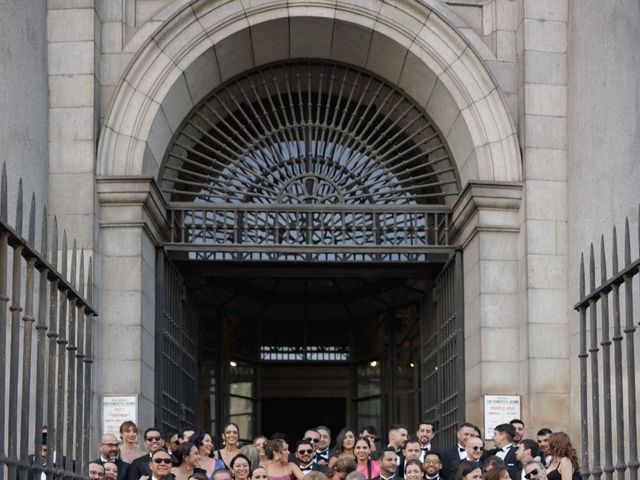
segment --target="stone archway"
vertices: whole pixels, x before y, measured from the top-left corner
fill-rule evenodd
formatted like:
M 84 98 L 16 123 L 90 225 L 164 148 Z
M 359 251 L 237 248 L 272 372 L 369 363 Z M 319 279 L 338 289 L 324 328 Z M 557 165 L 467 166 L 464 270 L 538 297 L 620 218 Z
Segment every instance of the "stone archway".
M 222 82 L 241 72 L 270 62 L 298 58 L 323 58 L 361 66 L 400 86 L 423 107 L 444 133 L 457 162 L 463 186 L 468 180 L 519 181 L 521 176 L 518 144 L 514 126 L 496 83 L 478 55 L 462 36 L 435 11 L 414 2 L 400 2 L 392 7 L 382 1 L 370 3 L 368 8 L 341 1 L 334 6 L 307 7 L 290 2 L 287 7 L 276 1 L 266 1 L 245 9 L 240 2 L 229 2 L 223 5 L 201 0 L 189 4 L 178 11 L 144 44 L 124 75 L 117 89 L 103 128 L 98 153 L 98 172 L 103 175 L 156 175 L 161 161 L 160 156 L 182 119 L 205 95 Z
M 240 73 L 273 62 L 307 58 L 331 60 L 361 67 L 396 85 L 424 109 L 438 127 L 450 149 L 464 190 L 453 207 L 455 242 L 464 247 L 465 293 L 465 336 L 474 335 L 486 327 L 482 310 L 500 302 L 509 307 L 506 323 L 517 326 L 517 268 L 521 167 L 517 135 L 498 86 L 479 56 L 462 35 L 437 12 L 421 2 L 367 2 L 368 8 L 348 0 L 340 0 L 329 6 L 306 7 L 303 2 L 290 2 L 285 6 L 275 0 L 265 0 L 244 8 L 242 1 L 222 3 L 205 0 L 195 0 L 176 10 L 141 48 L 120 81 L 103 126 L 98 149 L 98 180 L 104 272 L 103 285 L 105 302 L 119 296 L 133 307 L 128 311 L 107 308 L 102 315 L 105 322 L 120 325 L 124 322 L 141 335 L 130 340 L 140 344 L 138 391 L 141 411 L 147 416 L 153 407 L 154 385 L 149 380 L 154 364 L 154 349 L 149 350 L 149 337 L 153 337 L 154 282 L 156 261 L 154 245 L 160 243 L 165 235 L 163 197 L 148 176 L 156 180 L 167 147 L 188 113 L 217 86 Z M 494 375 L 495 361 L 475 345 L 465 352 L 465 368 L 475 380 L 466 384 L 467 413 L 479 420 L 481 396 L 497 384 L 509 385 L 518 381 L 517 369 Z M 119 285 L 114 270 L 130 269 L 135 282 Z M 490 375 L 495 382 L 485 387 L 482 383 L 483 375 Z M 124 251 L 128 241 L 135 249 L 133 254 Z M 516 280 L 506 288 L 504 278 Z

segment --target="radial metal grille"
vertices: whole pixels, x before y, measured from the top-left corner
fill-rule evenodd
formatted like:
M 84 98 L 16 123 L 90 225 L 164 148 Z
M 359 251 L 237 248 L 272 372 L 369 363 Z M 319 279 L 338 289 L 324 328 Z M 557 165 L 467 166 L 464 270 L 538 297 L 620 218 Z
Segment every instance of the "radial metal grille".
M 291 205 L 328 204 L 339 205 L 376 204 L 392 205 L 443 204 L 446 197 L 458 195 L 459 187 L 454 164 L 441 135 L 422 109 L 398 88 L 359 69 L 330 63 L 309 61 L 274 65 L 260 69 L 225 83 L 190 113 L 167 152 L 160 185 L 170 201 L 206 203 L 247 203 Z
M 160 185 L 169 201 L 170 240 L 166 247 L 187 252 L 195 259 L 298 261 L 424 261 L 428 256 L 448 249 L 449 210 L 447 198 L 458 194 L 459 186 L 454 165 L 441 135 L 423 111 L 399 89 L 363 71 L 342 65 L 306 61 L 268 66 L 228 82 L 216 90 L 189 114 L 166 154 Z

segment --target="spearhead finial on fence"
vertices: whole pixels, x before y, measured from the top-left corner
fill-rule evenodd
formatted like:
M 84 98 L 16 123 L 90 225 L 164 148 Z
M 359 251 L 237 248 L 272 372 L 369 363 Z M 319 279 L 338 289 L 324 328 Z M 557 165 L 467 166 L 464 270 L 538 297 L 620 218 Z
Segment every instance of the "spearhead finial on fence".
M 617 231 L 615 226 L 614 224 L 613 231 L 613 236 L 612 243 L 613 241 L 612 257 L 612 272 L 614 275 L 618 273 L 618 262 L 617 239 Z
M 63 278 L 68 278 L 67 275 L 67 237 L 66 230 L 63 230 L 62 252 L 61 259 L 61 273 Z
M 601 238 L 600 248 L 601 262 L 600 261 L 601 265 L 600 264 L 601 270 L 601 275 L 600 275 L 602 284 L 606 282 L 607 273 L 606 275 L 606 260 L 605 249 L 604 240 L 604 236 L 602 233 Z
M 45 204 L 43 208 L 43 213 L 41 235 L 41 247 L 40 252 L 43 258 L 47 259 L 48 255 L 48 225 L 47 208 Z
M 36 202 L 35 193 L 32 193 L 30 209 L 29 215 L 28 234 L 28 240 L 31 245 L 35 247 L 35 228 L 36 206 Z
M 8 222 L 8 186 L 7 181 L 6 162 L 3 163 L 2 176 L 0 190 L 0 220 L 4 222 Z
M 625 253 L 625 267 L 629 266 L 631 262 L 631 258 L 630 237 L 630 233 L 628 217 L 625 217 L 625 247 L 624 245 Z
M 584 298 L 585 294 L 585 276 L 584 259 L 584 255 L 585 254 L 581 253 L 580 268 L 580 299 Z
M 50 259 L 52 267 L 57 270 L 58 268 L 57 262 L 58 258 L 58 231 L 57 216 L 54 216 L 53 221 L 52 236 L 51 259 Z
M 76 241 L 74 238 L 72 251 L 71 266 L 70 275 L 69 279 L 72 286 L 75 288 L 77 287 L 76 280 L 76 260 L 77 254 L 76 245 Z
M 591 243 L 590 246 L 589 270 L 589 275 L 590 289 L 592 292 L 595 288 L 595 263 L 594 250 L 593 243 Z
M 84 290 L 84 248 L 82 248 L 80 252 L 79 271 L 79 281 L 77 289 L 81 296 L 85 297 Z
M 15 229 L 19 236 L 22 236 L 23 216 L 23 188 L 22 179 L 20 179 L 19 184 L 17 201 L 16 210 L 16 220 Z

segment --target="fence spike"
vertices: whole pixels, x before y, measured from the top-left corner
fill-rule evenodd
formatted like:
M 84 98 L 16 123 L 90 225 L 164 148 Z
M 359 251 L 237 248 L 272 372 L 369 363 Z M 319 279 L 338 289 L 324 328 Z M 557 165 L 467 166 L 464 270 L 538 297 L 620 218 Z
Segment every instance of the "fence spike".
M 617 231 L 615 226 L 614 224 L 613 231 L 613 238 L 612 240 L 613 244 L 612 255 L 612 271 L 613 275 L 617 274 L 618 272 L 618 262 L 617 239 Z
M 580 266 L 580 297 L 581 299 L 585 297 L 585 278 L 584 257 L 584 253 L 581 253 Z
M 62 252 L 61 259 L 61 273 L 62 277 L 66 279 L 67 277 L 66 272 L 67 274 L 67 237 L 66 230 L 63 230 Z
M 625 257 L 625 267 L 629 266 L 631 262 L 630 234 L 628 217 L 625 217 L 625 241 L 624 239 L 625 245 L 624 247 L 625 253 L 624 252 Z
M 81 296 L 85 296 L 86 299 L 86 297 L 84 293 L 84 249 L 83 246 L 80 252 L 79 269 L 79 279 L 78 288 L 77 288 Z
M 32 192 L 31 203 L 29 215 L 28 236 L 28 240 L 31 246 L 35 246 L 35 228 L 36 206 L 36 201 L 35 192 Z
M 594 250 L 593 243 L 591 243 L 590 246 L 589 275 L 589 279 L 590 291 L 594 291 L 595 289 L 595 267 Z
M 602 233 L 601 237 L 600 250 L 601 260 L 600 265 L 601 263 L 601 284 L 607 283 L 606 282 L 606 276 L 607 278 L 606 269 L 606 258 L 604 240 L 604 236 Z
M 2 176 L 0 190 L 0 220 L 4 222 L 8 222 L 8 188 L 7 179 L 6 162 L 3 162 Z
M 86 298 L 89 305 L 93 304 L 92 303 L 92 294 L 93 290 L 92 285 L 93 273 L 92 269 L 93 267 L 92 262 L 92 258 L 90 255 L 89 260 L 88 268 L 87 283 Z
M 43 209 L 43 213 L 41 235 L 41 252 L 42 257 L 46 260 L 48 256 L 48 225 L 47 208 L 45 203 Z
M 20 179 L 19 184 L 17 201 L 16 210 L 16 220 L 15 229 L 19 236 L 22 236 L 23 214 L 23 188 L 22 179 Z
M 57 262 L 58 258 L 58 229 L 57 216 L 54 216 L 53 221 L 52 235 L 51 258 L 51 264 L 56 271 L 58 268 Z
M 77 255 L 76 246 L 76 242 L 75 238 L 73 242 L 72 253 L 71 262 L 70 277 L 70 281 L 71 285 L 75 288 L 77 287 L 76 282 L 76 259 Z

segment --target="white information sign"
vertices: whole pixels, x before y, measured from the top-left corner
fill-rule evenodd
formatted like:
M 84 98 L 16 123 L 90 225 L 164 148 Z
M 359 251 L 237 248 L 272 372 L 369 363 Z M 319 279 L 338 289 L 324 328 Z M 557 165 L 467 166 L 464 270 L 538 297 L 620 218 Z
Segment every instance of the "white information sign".
M 137 395 L 102 395 L 102 433 L 112 433 L 119 438 L 119 428 L 122 422 L 129 420 L 134 421 L 137 425 L 138 421 L 138 400 Z
M 484 424 L 485 430 L 484 435 L 485 439 L 493 439 L 494 428 L 499 424 L 508 423 L 513 419 L 517 419 L 521 418 L 521 409 L 520 396 L 514 395 L 484 395 Z

